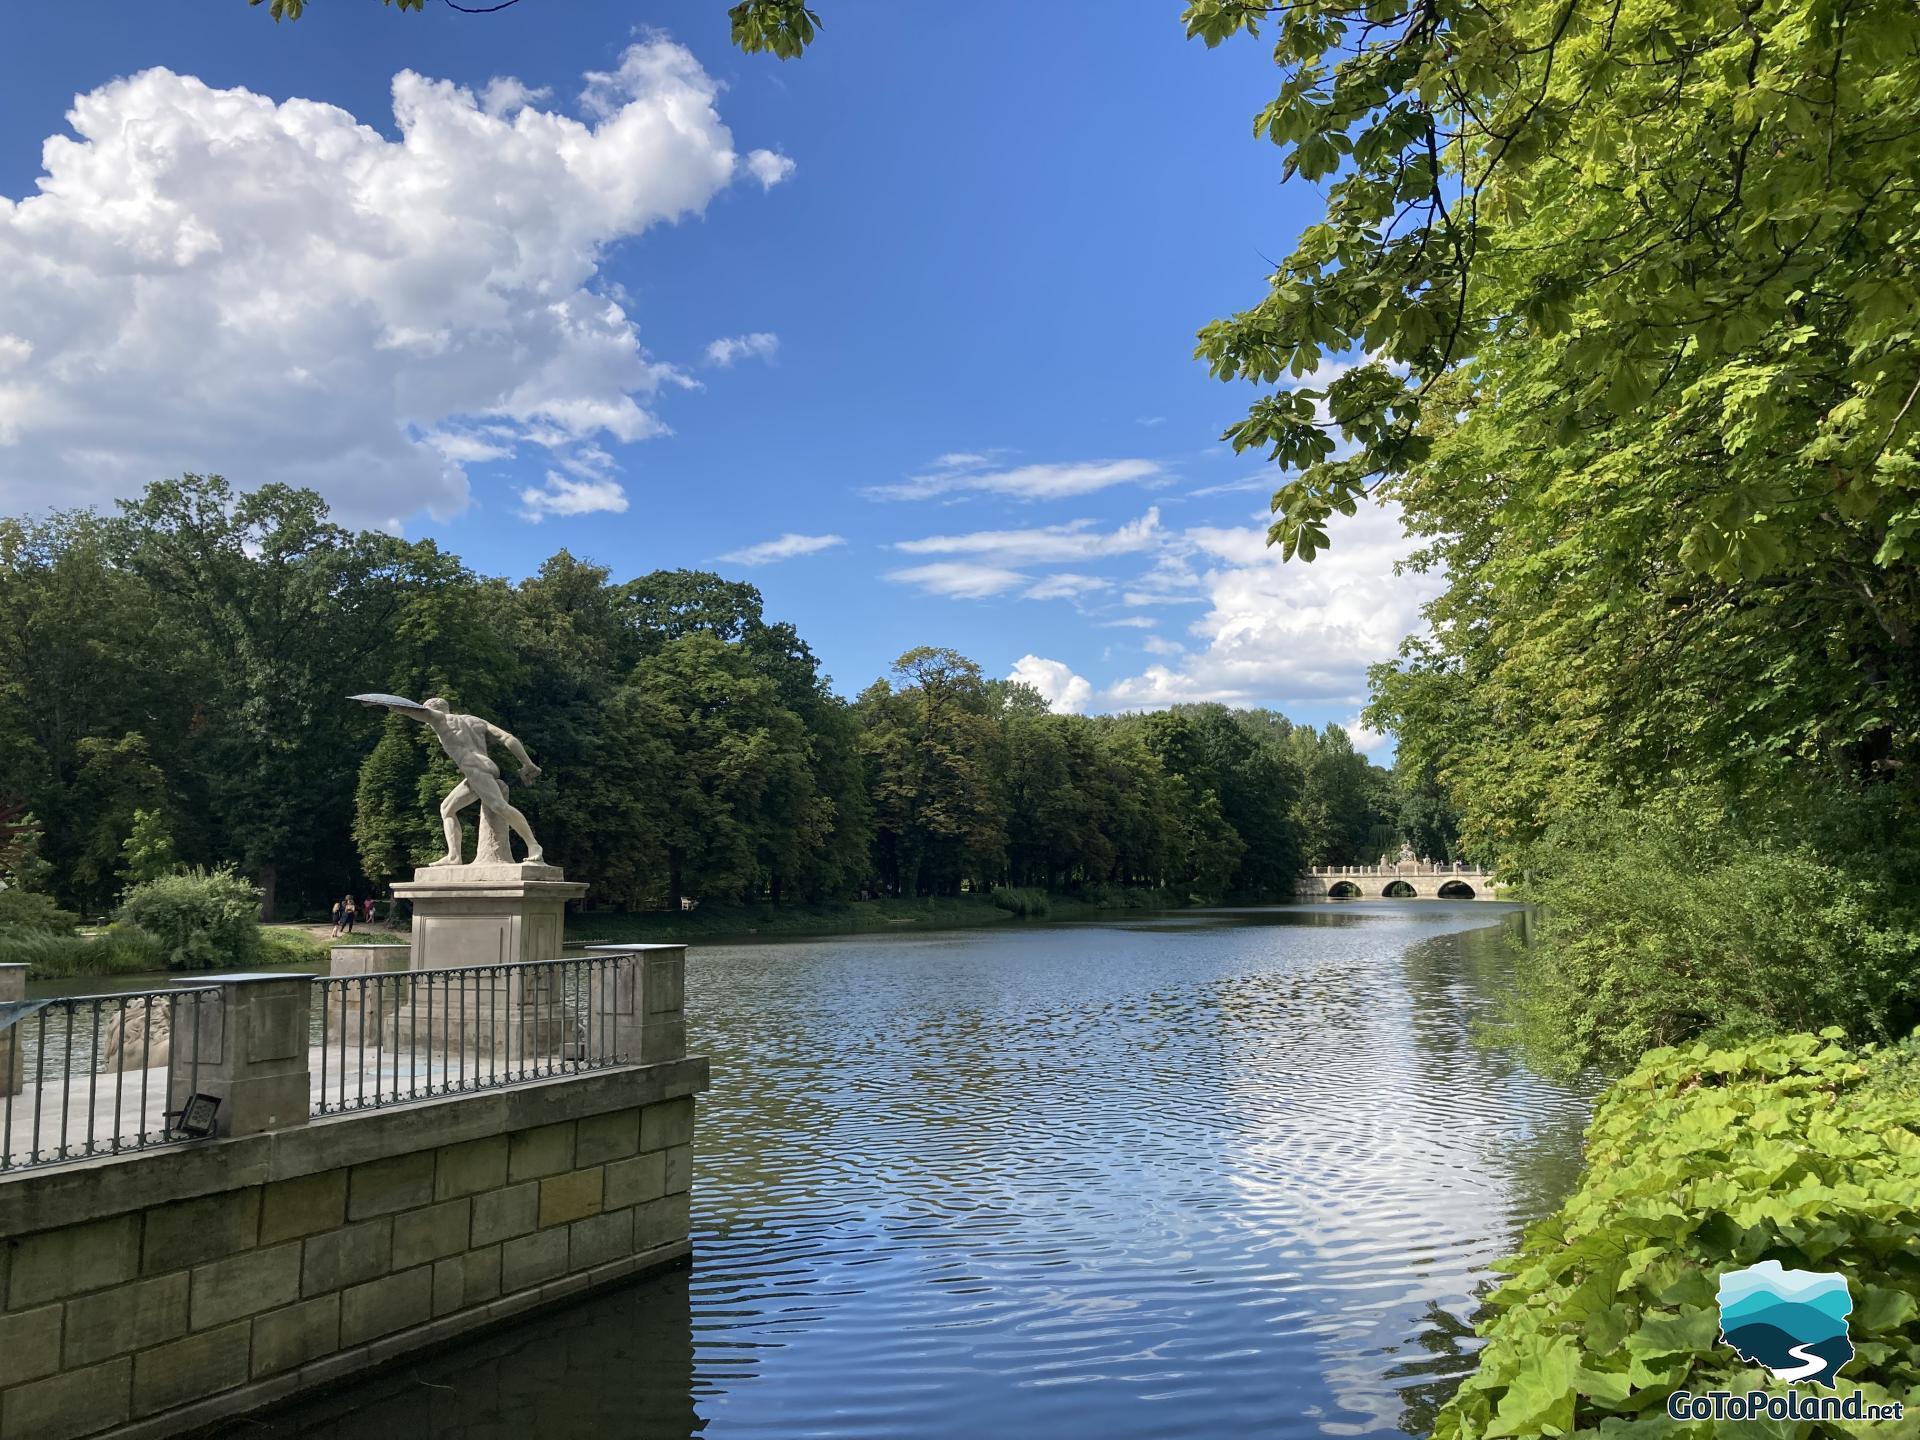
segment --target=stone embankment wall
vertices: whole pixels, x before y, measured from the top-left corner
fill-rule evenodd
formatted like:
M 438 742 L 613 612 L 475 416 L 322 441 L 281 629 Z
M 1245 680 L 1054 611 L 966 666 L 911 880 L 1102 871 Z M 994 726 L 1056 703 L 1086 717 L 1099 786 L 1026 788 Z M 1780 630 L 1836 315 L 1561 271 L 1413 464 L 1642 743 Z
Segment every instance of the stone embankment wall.
M 345 1377 L 490 1323 L 686 1258 L 694 1096 L 708 1081 L 705 1059 L 687 1058 L 315 1121 L 295 1128 L 20 1174 L 0 1187 L 0 1440 L 175 1435 Z

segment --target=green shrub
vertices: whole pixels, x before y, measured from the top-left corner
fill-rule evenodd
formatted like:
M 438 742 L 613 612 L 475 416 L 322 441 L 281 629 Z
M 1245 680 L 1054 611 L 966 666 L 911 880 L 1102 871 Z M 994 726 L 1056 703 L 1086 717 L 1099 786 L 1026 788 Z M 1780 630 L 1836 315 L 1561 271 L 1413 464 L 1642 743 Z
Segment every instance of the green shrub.
M 1679 1044 L 1712 1031 L 1727 1037 L 1813 1030 L 1837 1024 L 1861 1040 L 1902 1033 L 1920 1018 L 1920 919 L 1913 895 L 1883 863 L 1823 858 L 1806 845 L 1747 834 L 1724 822 L 1644 812 L 1591 815 L 1558 827 L 1526 857 L 1524 897 L 1540 906 L 1532 942 L 1517 969 L 1516 1017 L 1521 1044 L 1538 1067 L 1562 1075 L 1592 1064 L 1618 1074 L 1651 1046 Z
M 990 902 L 997 908 L 1020 918 L 1044 918 L 1050 914 L 1051 906 L 1048 896 L 1044 891 L 1036 888 L 1004 887 L 991 891 Z
M 1117 910 L 1178 908 L 1188 903 L 1188 897 L 1162 889 L 1114 885 L 1102 882 L 1084 884 L 1072 897 L 1083 904 L 1100 908 Z
M 158 971 L 164 967 L 165 951 L 156 938 L 135 926 L 117 923 L 98 935 L 59 934 L 13 927 L 0 927 L 0 963 L 28 965 L 32 980 L 92 975 L 116 975 Z
M 210 871 L 196 868 L 164 876 L 129 888 L 123 899 L 119 918 L 151 933 L 162 945 L 167 969 L 243 969 L 258 962 L 260 891 L 230 870 Z
M 78 923 L 79 915 L 60 909 L 53 897 L 16 887 L 0 889 L 0 929 L 16 929 L 54 935 L 71 935 Z
M 1580 1186 L 1556 1215 L 1528 1230 L 1519 1255 L 1498 1267 L 1511 1277 L 1490 1296 L 1478 1366 L 1440 1413 L 1434 1440 L 1543 1435 L 1713 1435 L 1715 1424 L 1668 1421 L 1663 1402 L 1672 1391 L 1778 1389 L 1769 1376 L 1718 1342 L 1717 1282 L 1721 1272 L 1765 1261 L 1846 1275 L 1855 1304 L 1848 1324 L 1857 1355 L 1838 1376 L 1843 1392 L 1859 1385 L 1869 1402 L 1912 1401 L 1920 1392 L 1920 1343 L 1913 1326 L 1920 1309 L 1920 1101 L 1909 1087 L 1915 1064 L 1912 1047 L 1848 1049 L 1831 1028 L 1820 1035 L 1778 1036 L 1728 1050 L 1705 1044 L 1656 1050 L 1601 1098 L 1587 1134 L 1587 1168 Z M 1717 1433 L 1809 1434 L 1809 1429 L 1734 1426 Z

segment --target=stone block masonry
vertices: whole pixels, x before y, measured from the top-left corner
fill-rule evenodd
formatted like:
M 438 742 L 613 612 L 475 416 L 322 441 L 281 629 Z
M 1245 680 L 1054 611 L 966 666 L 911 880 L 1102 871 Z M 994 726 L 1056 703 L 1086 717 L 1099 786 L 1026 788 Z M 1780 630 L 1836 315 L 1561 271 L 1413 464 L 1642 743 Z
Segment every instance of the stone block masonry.
M 707 1084 L 707 1062 L 692 1057 L 315 1121 L 305 1126 L 21 1174 L 0 1187 L 0 1440 L 163 1437 L 197 1429 L 487 1325 L 688 1257 L 688 1193 L 694 1095 Z

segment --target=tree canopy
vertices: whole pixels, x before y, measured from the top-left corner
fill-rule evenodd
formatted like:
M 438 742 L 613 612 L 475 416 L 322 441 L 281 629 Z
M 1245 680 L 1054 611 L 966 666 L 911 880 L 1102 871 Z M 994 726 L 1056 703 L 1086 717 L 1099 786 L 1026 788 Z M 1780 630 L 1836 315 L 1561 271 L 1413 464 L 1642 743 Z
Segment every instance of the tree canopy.
M 1359 756 L 1337 726 L 1319 732 L 1270 713 L 1199 705 L 1148 716 L 1056 716 L 1031 688 L 990 678 L 952 649 L 917 647 L 851 703 L 837 695 L 793 626 L 767 618 L 755 587 L 706 572 L 658 571 L 626 580 L 563 550 L 518 584 L 479 575 L 434 545 L 337 527 L 316 494 L 276 486 L 242 494 L 216 476 L 159 482 L 109 516 L 83 511 L 0 525 L 0 815 L 10 817 L 9 881 L 99 914 L 125 882 L 179 865 L 237 865 L 287 911 L 403 877 L 442 848 L 434 807 L 458 777 L 422 726 L 345 701 L 356 690 L 436 695 L 494 718 L 525 741 L 546 773 L 515 793 L 553 858 L 590 883 L 596 902 L 632 906 L 953 894 L 1011 885 L 1063 890 L 1132 886 L 1200 896 L 1286 893 L 1300 864 L 1357 861 L 1397 846 L 1402 801 L 1390 775 Z

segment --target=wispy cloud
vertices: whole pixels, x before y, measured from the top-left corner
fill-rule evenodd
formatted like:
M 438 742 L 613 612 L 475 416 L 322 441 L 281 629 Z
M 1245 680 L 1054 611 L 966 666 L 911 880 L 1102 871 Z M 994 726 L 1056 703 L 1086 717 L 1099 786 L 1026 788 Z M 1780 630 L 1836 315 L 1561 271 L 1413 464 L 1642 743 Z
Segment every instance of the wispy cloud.
M 771 360 L 777 354 L 780 342 L 777 334 L 769 332 L 755 332 L 744 335 L 714 339 L 706 348 L 707 363 L 726 369 L 744 357 Z
M 1054 563 L 1141 552 L 1155 548 L 1165 539 L 1158 508 L 1150 508 L 1141 518 L 1109 531 L 1096 530 L 1094 520 L 1083 519 L 1050 526 L 933 536 L 896 543 L 894 548 L 905 553 L 990 556 L 1003 565 Z
M 1211 485 L 1188 492 L 1187 498 L 1196 499 L 1228 494 L 1263 492 L 1271 492 L 1279 487 L 1278 474 L 1256 476 L 1240 480 Z
M 1195 532 L 1190 531 L 1182 538 L 1179 549 L 1168 549 L 1159 554 L 1151 568 L 1131 581 L 1121 598 L 1130 608 L 1165 604 L 1198 603 L 1205 599 L 1201 578 L 1192 568 L 1185 553 Z
M 573 479 L 554 471 L 548 471 L 541 486 L 523 488 L 519 493 L 522 517 L 536 524 L 549 516 L 574 516 L 599 512 L 624 513 L 628 507 L 628 500 L 622 485 L 610 479 L 592 480 Z
M 1024 593 L 1024 598 L 1039 600 L 1058 599 L 1073 599 L 1113 588 L 1113 581 L 1101 577 L 1071 573 L 1058 573 L 1043 578 Z
M 869 487 L 862 493 L 877 500 L 921 500 L 956 492 L 977 492 L 1033 501 L 1072 498 L 1127 484 L 1138 484 L 1163 478 L 1164 472 L 1159 462 L 1140 458 L 1028 465 L 1001 469 L 992 457 L 969 453 L 944 454 L 929 470 L 896 483 Z
M 721 560 L 741 564 L 753 565 L 772 563 L 820 552 L 846 543 L 845 538 L 836 534 L 818 535 L 806 535 L 790 532 L 773 539 L 757 543 L 722 555 Z
M 970 599 L 987 598 L 1026 583 L 1029 577 L 1018 571 L 996 566 L 963 562 L 937 562 L 888 572 L 883 577 L 891 582 L 914 585 L 927 593 L 953 598 Z

